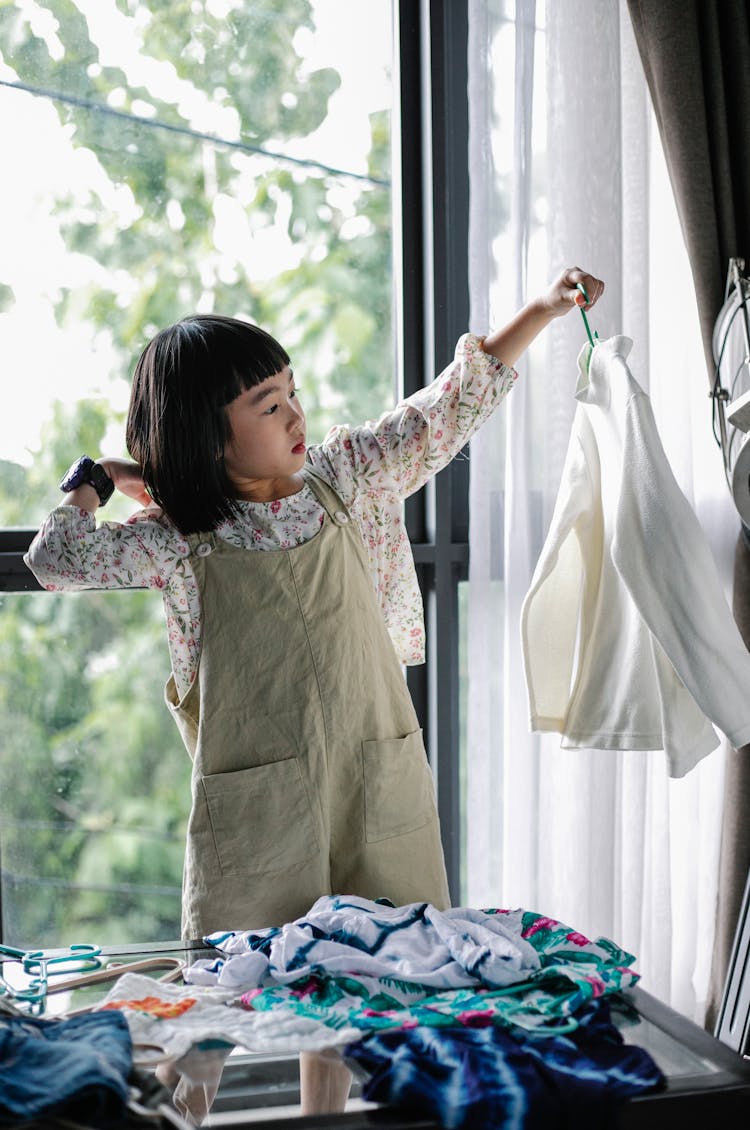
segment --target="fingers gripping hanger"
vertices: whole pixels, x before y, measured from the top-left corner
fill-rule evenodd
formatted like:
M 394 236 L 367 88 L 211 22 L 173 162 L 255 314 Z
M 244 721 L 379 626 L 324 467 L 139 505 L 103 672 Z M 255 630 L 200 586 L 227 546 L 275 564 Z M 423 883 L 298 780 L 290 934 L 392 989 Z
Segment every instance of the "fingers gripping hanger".
M 586 314 L 583 305 L 578 304 L 583 320 L 588 339 L 593 349 L 600 339 L 596 331 L 592 334 Z M 576 289 L 580 292 L 584 299 L 584 304 L 589 304 L 589 297 L 582 283 L 576 283 Z

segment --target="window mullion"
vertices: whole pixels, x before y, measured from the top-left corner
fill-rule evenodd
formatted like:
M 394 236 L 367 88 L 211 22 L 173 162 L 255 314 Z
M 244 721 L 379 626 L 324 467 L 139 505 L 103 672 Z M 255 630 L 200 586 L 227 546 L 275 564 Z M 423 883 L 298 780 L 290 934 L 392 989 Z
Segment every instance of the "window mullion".
M 451 360 L 457 339 L 469 326 L 468 254 L 468 121 L 467 66 L 468 12 L 466 0 L 421 0 L 421 4 L 403 3 L 398 6 L 401 118 L 403 265 L 397 284 L 404 288 L 401 346 L 408 380 L 407 357 L 425 385 Z M 410 668 L 407 676 L 437 781 L 438 802 L 450 889 L 454 902 L 460 895 L 460 831 L 458 642 L 459 638 L 458 581 L 466 575 L 468 556 L 468 463 L 458 458 L 407 505 L 407 528 L 415 547 L 426 610 L 428 645 L 426 669 Z M 418 280 L 421 272 L 421 309 L 417 309 Z M 412 100 L 419 97 L 421 111 L 417 116 Z M 421 169 L 415 169 L 416 155 L 421 158 Z M 415 209 L 414 199 L 421 194 L 421 204 Z M 414 246 L 417 233 L 422 247 Z

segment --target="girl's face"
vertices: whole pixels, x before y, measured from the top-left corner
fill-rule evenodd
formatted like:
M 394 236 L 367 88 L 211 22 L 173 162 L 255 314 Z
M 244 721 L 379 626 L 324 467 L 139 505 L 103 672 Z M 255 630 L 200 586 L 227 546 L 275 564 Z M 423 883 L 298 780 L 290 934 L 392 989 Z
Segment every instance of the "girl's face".
M 297 397 L 292 370 L 287 366 L 277 374 L 244 391 L 226 406 L 225 410 L 230 430 L 230 437 L 224 449 L 225 468 L 238 497 L 259 501 L 281 497 L 279 490 L 289 493 L 290 479 L 294 480 L 305 461 L 305 417 Z

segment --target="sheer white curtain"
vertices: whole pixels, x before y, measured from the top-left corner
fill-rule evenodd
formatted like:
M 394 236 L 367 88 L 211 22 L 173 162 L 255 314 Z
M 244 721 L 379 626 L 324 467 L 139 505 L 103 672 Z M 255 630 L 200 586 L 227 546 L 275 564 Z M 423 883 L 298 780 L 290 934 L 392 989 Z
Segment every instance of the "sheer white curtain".
M 529 734 L 519 630 L 519 612 L 551 518 L 575 408 L 576 357 L 586 337 L 581 317 L 575 311 L 552 325 L 518 366 L 520 377 L 512 395 L 471 444 L 471 541 L 467 615 L 465 902 L 476 905 L 524 906 L 559 918 L 587 934 L 609 936 L 636 955 L 643 986 L 700 1022 L 703 1018 L 713 937 L 725 751 L 719 749 L 681 781 L 669 781 L 663 754 L 560 750 L 556 736 Z M 707 530 L 728 593 L 736 522 L 710 429 L 707 384 L 689 270 L 625 3 L 607 0 L 526 0 L 499 6 L 484 0 L 471 0 L 469 48 L 472 328 L 478 334 L 500 324 L 565 266 L 577 264 L 606 279 L 606 293 L 590 317 L 601 338 L 622 332 L 633 339 L 632 371 L 651 396 L 664 445 L 678 481 Z

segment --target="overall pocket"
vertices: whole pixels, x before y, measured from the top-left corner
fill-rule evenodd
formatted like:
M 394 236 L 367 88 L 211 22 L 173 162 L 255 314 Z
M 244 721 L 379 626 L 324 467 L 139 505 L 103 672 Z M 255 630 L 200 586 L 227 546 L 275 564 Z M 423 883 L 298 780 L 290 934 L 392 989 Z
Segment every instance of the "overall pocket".
M 202 782 L 211 827 L 222 873 L 228 875 L 285 871 L 309 859 L 319 851 L 308 794 L 297 758 L 283 760 L 238 771 L 202 776 Z
M 365 834 L 367 842 L 375 842 L 414 831 L 428 823 L 436 816 L 436 810 L 433 780 L 424 748 L 421 729 L 399 738 L 363 741 L 365 809 Z

